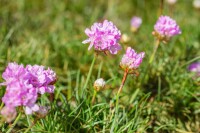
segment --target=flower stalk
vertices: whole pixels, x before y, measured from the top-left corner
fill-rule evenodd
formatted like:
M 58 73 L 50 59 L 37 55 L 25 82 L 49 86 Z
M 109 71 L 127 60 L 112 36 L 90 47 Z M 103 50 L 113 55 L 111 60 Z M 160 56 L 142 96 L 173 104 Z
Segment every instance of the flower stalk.
M 152 54 L 149 61 L 149 65 L 151 65 L 155 57 L 155 55 L 160 43 L 159 39 L 156 39 L 153 53 Z
M 120 95 L 119 94 L 122 90 L 122 89 L 124 86 L 125 82 L 127 78 L 128 72 L 128 70 L 127 70 L 125 71 L 124 72 L 124 73 L 122 81 L 120 87 L 118 91 L 118 94 L 116 95 Z
M 83 90 L 85 90 L 87 86 L 91 76 L 94 65 L 96 58 L 96 56 L 94 56 L 93 60 L 88 73 L 86 81 L 84 85 Z

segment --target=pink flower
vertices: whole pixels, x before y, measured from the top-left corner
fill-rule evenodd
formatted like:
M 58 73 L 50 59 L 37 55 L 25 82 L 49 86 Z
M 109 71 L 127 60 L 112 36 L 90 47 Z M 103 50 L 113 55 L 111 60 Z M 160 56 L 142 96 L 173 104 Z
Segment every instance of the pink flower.
M 160 16 L 158 20 L 154 26 L 154 30 L 153 35 L 157 37 L 160 41 L 166 42 L 170 40 L 173 36 L 180 34 L 181 34 L 181 33 L 180 29 L 175 20 L 172 19 L 168 16 Z
M 9 63 L 6 69 L 3 73 L 2 76 L 4 80 L 6 80 L 5 84 L 10 84 L 12 82 L 16 82 L 16 80 L 18 81 L 22 79 L 23 79 L 24 76 L 26 72 L 23 65 L 18 65 L 18 64 L 14 62 L 15 63 Z
M 16 109 L 12 107 L 6 106 L 2 108 L 1 112 L 2 116 L 5 120 L 5 121 L 9 123 L 14 120 L 17 114 Z
M 33 114 L 31 113 L 39 111 L 39 106 L 36 104 L 35 104 L 31 106 L 26 106 L 25 109 L 25 113 L 28 115 Z
M 193 64 L 189 65 L 188 70 L 197 74 L 197 76 L 200 76 L 200 62 L 194 62 L 196 63 L 191 63 Z
M 5 71 L 2 75 L 5 80 L 5 82 L 0 84 L 6 86 L 6 91 L 2 99 L 2 100 L 5 104 L 6 107 L 12 107 L 12 108 L 20 106 L 25 106 L 25 112 L 26 114 L 30 114 L 34 111 L 40 110 L 36 103 L 38 97 L 38 93 L 43 94 L 47 92 L 48 93 L 53 93 L 54 91 L 54 84 L 56 80 L 56 75 L 54 71 L 53 71 L 49 68 L 46 70 L 43 66 L 33 65 L 35 66 L 27 65 L 25 69 L 23 65 L 19 65 L 16 63 L 9 63 Z
M 94 23 L 91 27 L 91 29 L 88 29 L 88 27 L 85 31 L 86 34 L 89 38 L 83 41 L 82 43 L 90 43 L 90 45 L 88 49 L 89 50 L 94 46 L 95 51 L 101 52 L 104 51 L 108 51 L 112 54 L 117 54 L 117 53 L 121 48 L 121 47 L 118 43 L 119 39 L 120 41 L 121 33 L 117 28 L 111 21 L 105 20 L 104 19 L 103 23 Z
M 142 19 L 140 17 L 134 16 L 133 18 L 132 16 L 131 23 L 131 30 L 132 32 L 136 32 L 138 30 L 142 23 Z
M 38 95 L 37 94 L 37 90 L 31 85 L 26 83 L 28 82 L 24 80 L 24 81 L 12 83 L 12 84 L 7 85 L 6 92 L 3 97 L 2 100 L 5 104 L 7 106 L 17 107 L 18 106 L 33 106 L 35 103 L 37 99 Z
M 28 83 L 28 79 L 26 78 L 28 73 L 27 72 L 23 66 L 24 65 L 19 65 L 15 63 L 9 63 L 5 71 L 2 76 L 6 80 L 4 84 L 5 86 L 6 84 L 6 92 L 2 99 L 6 106 L 14 107 L 21 106 L 31 106 L 36 103 L 37 97 L 37 91 L 33 86 L 33 85 Z
M 53 84 L 56 80 L 56 75 L 54 71 L 52 71 L 49 67 L 46 71 L 44 67 L 45 66 L 33 65 L 35 66 L 27 65 L 26 67 L 26 71 L 29 73 L 27 77 L 29 83 L 33 85 L 36 89 L 37 88 L 39 93 L 42 94 L 43 94 L 47 92 L 48 93 L 52 93 L 54 92 L 54 88 L 55 88 Z
M 126 54 L 124 54 L 120 63 L 121 68 L 126 71 L 129 71 L 130 73 L 132 72 L 139 67 L 142 62 L 143 58 L 144 58 L 145 54 L 146 53 L 142 52 L 138 54 L 135 52 L 135 50 L 130 47 L 128 47 L 126 51 Z

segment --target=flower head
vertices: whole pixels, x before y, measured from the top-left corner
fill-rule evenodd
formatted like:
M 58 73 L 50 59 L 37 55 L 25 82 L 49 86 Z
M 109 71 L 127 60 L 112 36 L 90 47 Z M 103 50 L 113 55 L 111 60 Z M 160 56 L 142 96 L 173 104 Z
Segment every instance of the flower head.
M 55 89 L 54 85 L 51 84 L 56 81 L 56 75 L 54 71 L 52 71 L 49 67 L 46 71 L 44 67 L 45 66 L 33 65 L 35 66 L 27 65 L 26 67 L 26 71 L 29 73 L 27 78 L 29 83 L 31 84 L 39 90 L 37 91 L 41 94 L 44 94 L 45 92 L 49 93 L 53 93 L 54 91 L 54 87 Z
M 129 72 L 130 73 L 134 72 L 134 70 L 138 68 L 142 62 L 143 58 L 144 58 L 145 54 L 146 53 L 142 52 L 138 54 L 135 52 L 135 50 L 130 47 L 128 47 L 126 51 L 126 54 L 124 54 L 120 63 L 120 67 L 124 70 Z
M 16 109 L 12 107 L 6 106 L 4 106 L 1 111 L 1 113 L 6 122 L 10 123 L 13 119 L 14 120 L 17 114 Z
M 25 113 L 27 114 L 31 114 L 34 110 L 34 112 L 38 110 L 40 109 L 36 103 L 38 97 L 38 93 L 43 94 L 46 92 L 51 94 L 54 90 L 54 84 L 56 80 L 56 74 L 49 68 L 46 70 L 43 66 L 33 65 L 35 66 L 27 65 L 25 69 L 23 65 L 19 65 L 16 63 L 9 63 L 5 71 L 2 76 L 5 80 L 5 82 L 0 84 L 2 85 L 6 85 L 6 92 L 3 97 L 2 100 L 5 104 L 6 107 L 10 107 L 14 108 L 20 106 L 25 106 Z
M 194 62 L 196 63 L 191 63 L 193 64 L 189 65 L 188 70 L 195 73 L 200 76 L 200 62 Z
M 117 54 L 117 53 L 121 48 L 121 47 L 118 42 L 120 40 L 121 34 L 121 33 L 117 28 L 111 21 L 105 20 L 104 19 L 103 23 L 94 23 L 91 27 L 91 29 L 87 28 L 85 31 L 86 34 L 89 38 L 83 41 L 82 43 L 90 43 L 90 45 L 88 49 L 89 50 L 94 46 L 95 51 L 108 51 L 112 54 Z
M 94 88 L 98 91 L 104 88 L 105 86 L 105 82 L 103 78 L 101 78 L 97 79 L 94 83 Z
M 154 32 L 152 34 L 157 37 L 160 41 L 167 42 L 174 36 L 180 34 L 181 34 L 181 32 L 178 25 L 177 25 L 176 21 L 172 19 L 168 16 L 160 16 L 158 20 L 154 26 Z
M 132 32 L 136 32 L 138 30 L 142 23 L 142 19 L 140 17 L 134 16 L 133 18 L 132 16 L 131 23 L 131 30 Z

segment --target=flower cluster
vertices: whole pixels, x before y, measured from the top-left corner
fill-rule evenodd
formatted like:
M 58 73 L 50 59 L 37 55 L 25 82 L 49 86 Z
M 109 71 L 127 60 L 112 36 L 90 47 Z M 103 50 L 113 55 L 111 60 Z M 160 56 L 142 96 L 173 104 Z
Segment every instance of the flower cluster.
M 2 76 L 5 81 L 5 82 L 0 85 L 6 85 L 6 92 L 2 99 L 2 100 L 5 104 L 5 106 L 12 109 L 19 106 L 25 106 L 25 112 L 26 114 L 30 114 L 34 111 L 38 111 L 39 107 L 36 103 L 36 101 L 38 97 L 38 93 L 42 94 L 47 93 L 53 93 L 55 88 L 53 84 L 54 84 L 56 80 L 56 76 L 55 72 L 50 69 L 51 68 L 46 69 L 42 66 L 34 65 L 35 66 L 27 65 L 25 68 L 23 65 L 19 65 L 16 63 L 9 63 L 6 69 L 2 75 Z
M 132 16 L 131 23 L 131 30 L 132 32 L 136 32 L 138 30 L 142 23 L 142 19 L 140 17 L 134 16 L 133 18 Z
M 135 69 L 137 69 L 140 65 L 141 64 L 143 59 L 145 55 L 145 54 L 146 53 L 142 52 L 138 54 L 135 52 L 135 50 L 130 47 L 128 47 L 126 51 L 126 54 L 124 54 L 120 63 L 120 67 L 124 70 L 129 72 L 127 73 L 133 73 Z
M 88 27 L 85 31 L 86 34 L 89 38 L 83 41 L 82 43 L 90 43 L 90 45 L 88 49 L 89 50 L 94 46 L 95 51 L 99 52 L 103 52 L 108 51 L 112 54 L 117 54 L 117 53 L 121 48 L 121 47 L 118 42 L 120 40 L 121 34 L 121 33 L 117 28 L 111 21 L 105 20 L 104 19 L 103 23 L 94 23 L 91 27 L 91 29 L 88 29 Z
M 168 42 L 171 38 L 172 37 L 176 35 L 181 34 L 181 32 L 178 25 L 177 25 L 176 21 L 172 19 L 168 16 L 160 16 L 158 20 L 154 26 L 154 32 L 152 34 L 157 37 L 157 39 L 164 42 L 164 43 Z

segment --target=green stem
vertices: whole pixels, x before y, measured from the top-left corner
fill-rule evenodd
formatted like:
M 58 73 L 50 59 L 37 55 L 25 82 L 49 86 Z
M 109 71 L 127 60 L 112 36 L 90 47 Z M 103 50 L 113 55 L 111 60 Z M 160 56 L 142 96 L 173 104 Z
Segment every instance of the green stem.
M 126 80 L 128 74 L 128 70 L 127 69 L 124 73 L 124 74 L 121 85 L 120 86 L 120 87 L 116 96 L 116 101 L 115 112 L 114 121 L 112 125 L 111 132 L 113 132 L 115 126 L 117 121 L 118 112 L 119 108 L 119 95 L 122 90 Z
M 153 62 L 155 55 L 156 52 L 160 43 L 161 42 L 157 39 L 155 43 L 154 51 L 153 52 L 151 56 L 149 61 L 149 65 L 151 65 L 152 61 Z
M 21 112 L 20 112 L 14 122 L 6 133 L 10 133 L 13 129 L 17 123 L 21 116 Z
M 96 56 L 94 56 L 93 60 L 88 73 L 86 81 L 84 85 L 83 90 L 85 90 L 87 86 L 91 76 L 93 68 L 96 58 Z
M 95 89 L 93 94 L 92 101 L 92 106 L 94 104 L 95 100 L 95 99 L 97 92 Z

